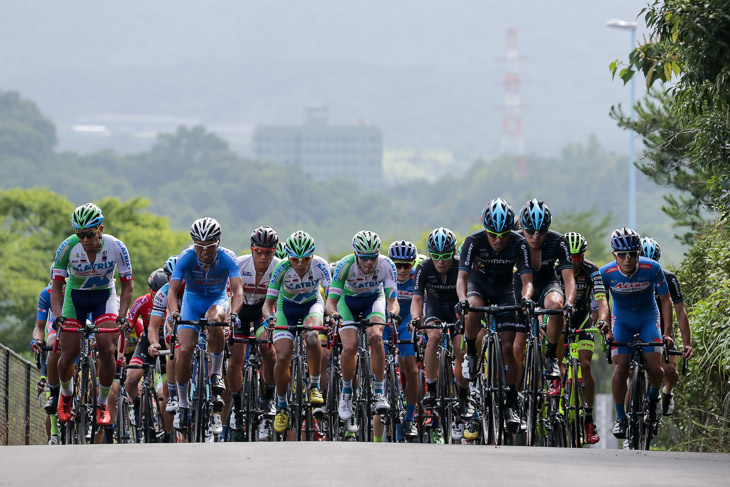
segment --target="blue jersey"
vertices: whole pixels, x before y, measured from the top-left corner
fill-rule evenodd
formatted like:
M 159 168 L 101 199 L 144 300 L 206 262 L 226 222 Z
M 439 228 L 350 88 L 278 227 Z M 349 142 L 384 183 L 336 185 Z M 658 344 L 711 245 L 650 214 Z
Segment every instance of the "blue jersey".
M 48 321 L 49 317 L 50 312 L 50 319 L 53 320 L 52 312 L 50 311 L 51 305 L 51 286 L 49 285 L 40 292 L 39 298 L 36 320 Z
M 415 287 L 415 281 L 414 272 L 412 268 L 409 278 L 404 282 L 397 281 L 397 292 L 400 309 L 399 315 L 400 315 L 402 322 L 406 322 L 410 321 L 411 314 L 410 313 L 411 304 Z
M 655 288 L 657 295 L 664 295 L 669 291 L 663 271 L 658 262 L 640 256 L 636 272 L 630 277 L 622 274 L 616 261 L 611 262 L 603 266 L 600 270 L 605 288 L 610 292 L 613 299 L 613 315 L 620 321 L 634 320 L 655 319 L 659 312 L 654 296 Z
M 219 247 L 217 254 L 212 264 L 206 270 L 202 267 L 198 260 L 194 247 L 190 246 L 179 255 L 171 280 L 185 280 L 186 284 L 185 293 L 203 297 L 214 297 L 225 293 L 227 281 L 231 278 L 237 278 L 241 277 L 235 253 L 223 247 Z

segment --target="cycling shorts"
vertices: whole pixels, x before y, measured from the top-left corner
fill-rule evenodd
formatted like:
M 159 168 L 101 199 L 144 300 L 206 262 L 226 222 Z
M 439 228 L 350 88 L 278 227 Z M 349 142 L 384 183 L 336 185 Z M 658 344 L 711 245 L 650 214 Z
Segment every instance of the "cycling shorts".
M 342 318 L 343 327 L 342 325 L 339 330 L 350 329 L 358 329 L 354 324 L 356 319 L 361 316 L 367 320 L 377 317 L 385 321 L 385 298 L 383 292 L 363 297 L 351 296 L 341 296 L 338 302 L 337 309 Z
M 62 316 L 67 318 L 65 325 L 68 326 L 78 328 L 85 326 L 87 315 L 91 314 L 91 320 L 96 327 L 100 322 L 111 321 L 115 321 L 118 315 L 119 309 L 119 303 L 113 288 L 108 289 L 86 290 L 71 289 L 66 295 L 64 300 L 63 307 Z
M 234 329 L 234 336 L 237 338 L 242 338 L 250 336 L 253 330 L 253 335 L 258 339 L 264 330 L 263 317 L 263 301 L 256 304 L 243 304 L 239 313 L 239 322 Z
M 578 351 L 587 350 L 593 353 L 594 349 L 594 333 L 588 333 L 581 330 L 574 345 L 576 346 Z M 579 329 L 590 328 L 594 327 L 591 314 L 589 311 L 585 311 L 572 316 L 573 323 L 580 323 Z
M 496 286 L 481 278 L 475 273 L 471 273 L 467 285 L 467 297 L 476 296 L 482 299 L 485 306 L 511 306 L 516 304 L 514 292 L 512 290 L 512 282 L 509 282 L 507 289 L 511 290 L 505 293 L 503 289 L 498 290 L 500 291 L 493 290 Z M 496 314 L 494 318 L 497 332 L 517 332 L 526 333 L 527 328 L 524 322 L 518 321 L 517 311 L 509 311 Z
M 398 339 L 410 340 L 412 336 L 408 326 L 411 320 L 411 316 L 409 315 L 402 319 L 402 320 L 397 330 Z M 408 356 L 415 356 L 414 346 L 409 343 L 396 346 L 402 359 Z M 392 328 L 389 326 L 385 326 L 382 336 L 384 342 L 391 338 L 392 332 Z M 386 354 L 389 353 L 389 346 L 385 344 L 385 350 Z
M 181 320 L 190 321 L 198 320 L 205 317 L 209 309 L 216 305 L 223 307 L 226 315 L 229 309 L 229 298 L 225 291 L 217 296 L 202 296 L 196 295 L 190 292 L 184 292 L 181 310 Z M 190 329 L 199 334 L 201 328 L 197 325 L 178 325 L 178 332 L 183 329 Z
M 658 312 L 655 317 L 651 317 L 640 319 L 636 319 L 630 322 L 626 320 L 619 320 L 614 316 L 612 316 L 612 328 L 615 342 L 631 343 L 634 339 L 634 334 L 638 333 L 642 342 L 657 342 L 658 347 L 644 347 L 644 353 L 655 352 L 662 352 L 662 337 L 660 329 L 660 320 Z M 630 353 L 630 347 L 618 347 L 612 349 L 611 354 L 613 356 Z
M 535 287 L 531 299 L 535 302 L 538 307 L 545 308 L 545 298 L 550 293 L 558 293 L 564 299 L 564 293 L 559 280 L 554 280 L 548 282 L 541 286 L 539 285 Z M 520 280 L 519 285 L 515 279 L 515 291 L 521 296 L 522 288 Z M 519 322 L 525 322 L 527 318 L 523 312 L 519 310 L 518 317 Z
M 315 299 L 302 303 L 297 303 L 292 301 L 280 300 L 281 306 L 278 307 L 276 315 L 276 326 L 297 326 L 301 319 L 301 324 L 303 324 L 311 317 L 318 317 L 321 323 L 323 318 L 324 306 L 324 300 L 318 292 Z M 273 340 L 275 342 L 280 339 L 285 339 L 294 340 L 294 335 L 290 332 L 286 330 L 275 330 Z
M 127 360 L 129 365 L 142 365 L 146 363 L 152 365 L 155 363 L 155 358 L 148 355 L 149 340 L 146 332 L 140 337 L 131 359 Z M 160 358 L 161 373 L 166 374 L 166 358 L 162 355 Z M 160 350 L 167 350 L 167 344 L 164 340 L 160 340 Z
M 454 308 L 457 302 L 433 302 L 433 300 L 427 299 L 425 300 L 424 321 L 424 325 L 429 325 L 435 321 L 439 321 L 443 323 L 454 323 L 458 320 Z M 449 332 L 452 339 L 459 330 L 450 327 Z M 427 332 L 431 330 L 423 330 Z

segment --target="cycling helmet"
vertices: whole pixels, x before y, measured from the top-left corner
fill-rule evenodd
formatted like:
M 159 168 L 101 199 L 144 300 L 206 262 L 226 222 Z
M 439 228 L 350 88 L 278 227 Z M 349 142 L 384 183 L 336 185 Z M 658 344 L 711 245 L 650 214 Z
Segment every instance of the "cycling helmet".
M 430 233 L 427 238 L 427 247 L 429 252 L 450 252 L 455 250 L 457 241 L 454 233 L 450 230 L 443 227 L 439 227 Z
M 641 255 L 654 260 L 659 261 L 661 254 L 661 249 L 658 243 L 653 238 L 645 237 L 641 239 Z
M 284 259 L 287 258 L 287 253 L 285 247 L 285 242 L 281 241 L 279 241 L 276 247 L 275 253 L 275 257 L 280 259 Z
M 569 251 L 571 255 L 582 254 L 586 253 L 587 247 L 587 242 L 585 238 L 579 233 L 575 232 L 570 232 L 563 235 L 568 242 Z
M 623 227 L 613 231 L 610 240 L 612 249 L 616 251 L 633 251 L 641 249 L 641 238 L 639 234 L 633 230 L 627 227 Z
M 482 213 L 482 220 L 484 228 L 489 232 L 500 233 L 510 231 L 514 222 L 514 213 L 510 205 L 504 200 L 500 198 L 496 198 L 486 205 Z
M 98 227 L 102 223 L 104 218 L 101 209 L 93 203 L 87 203 L 76 208 L 72 215 L 71 222 L 74 228 L 80 230 Z
M 293 233 L 287 240 L 285 246 L 285 250 L 289 257 L 302 258 L 308 257 L 313 255 L 315 248 L 315 243 L 313 238 L 306 232 L 300 230 Z
M 361 255 L 370 255 L 379 254 L 381 249 L 381 241 L 378 235 L 370 231 L 364 230 L 356 233 L 353 238 L 352 244 L 356 254 Z
M 193 223 L 190 230 L 190 234 L 193 240 L 199 241 L 220 240 L 221 234 L 221 228 L 219 223 L 214 219 L 210 217 L 206 217 L 195 220 Z
M 163 267 L 163 270 L 166 274 L 171 275 L 174 271 L 178 256 L 177 255 L 173 255 L 168 258 L 165 263 Z
M 414 262 L 417 256 L 417 249 L 415 245 L 409 241 L 402 240 L 394 242 L 389 246 L 388 255 L 391 260 L 396 261 L 403 261 Z
M 148 283 L 150 290 L 156 293 L 166 284 L 168 283 L 168 277 L 162 268 L 158 268 L 150 274 L 148 279 Z
M 278 235 L 271 227 L 265 226 L 260 226 L 254 230 L 250 237 L 251 245 L 264 248 L 275 248 L 279 241 Z
M 523 229 L 534 231 L 541 231 L 546 230 L 550 227 L 551 221 L 551 213 L 549 208 L 543 201 L 536 199 L 532 199 L 524 204 L 520 212 L 520 222 Z

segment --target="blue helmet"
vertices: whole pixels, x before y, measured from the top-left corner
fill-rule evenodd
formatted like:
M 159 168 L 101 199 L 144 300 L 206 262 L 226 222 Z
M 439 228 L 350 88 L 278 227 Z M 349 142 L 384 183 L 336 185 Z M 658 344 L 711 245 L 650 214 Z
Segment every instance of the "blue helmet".
M 409 241 L 402 240 L 400 241 L 395 241 L 389 246 L 388 253 L 389 258 L 394 261 L 406 261 L 411 262 L 416 260 L 417 254 L 417 247 Z
M 641 236 L 633 230 L 627 227 L 623 227 L 613 231 L 610 240 L 612 249 L 616 251 L 637 251 L 641 249 Z
M 163 271 L 168 275 L 171 275 L 174 271 L 176 264 L 178 256 L 179 255 L 173 255 L 168 258 L 165 263 L 163 267 Z
M 551 221 L 551 213 L 549 208 L 543 201 L 536 199 L 532 199 L 524 204 L 520 212 L 520 222 L 523 229 L 534 231 L 541 231 L 546 230 L 550 227 Z
M 495 233 L 503 233 L 511 230 L 514 223 L 514 213 L 510 205 L 504 200 L 500 198 L 496 198 L 486 205 L 482 213 L 482 220 L 485 230 Z
M 659 261 L 661 254 L 661 249 L 658 243 L 652 238 L 648 237 L 643 237 L 645 238 L 641 238 L 641 255 L 654 260 Z
M 455 250 L 457 241 L 454 233 L 450 230 L 443 227 L 439 227 L 430 233 L 427 238 L 427 245 L 429 252 L 449 252 Z

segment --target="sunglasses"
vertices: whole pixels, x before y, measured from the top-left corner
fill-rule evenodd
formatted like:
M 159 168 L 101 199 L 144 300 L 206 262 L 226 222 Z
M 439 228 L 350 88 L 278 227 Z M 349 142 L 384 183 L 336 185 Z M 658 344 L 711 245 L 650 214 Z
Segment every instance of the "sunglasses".
M 369 261 L 377 259 L 379 256 L 379 254 L 356 254 L 357 257 L 361 260 L 365 261 Z
M 437 261 L 441 260 L 443 261 L 451 259 L 453 257 L 454 253 L 452 250 L 451 252 L 441 253 L 442 254 L 430 252 L 430 256 L 432 260 Z
M 214 243 L 206 245 L 200 244 L 195 243 L 194 245 L 196 249 L 202 250 L 206 250 L 209 248 L 218 246 L 219 243 L 217 242 Z
M 311 256 L 307 257 L 299 258 L 289 256 L 289 261 L 293 264 L 298 264 L 301 262 L 306 263 L 311 262 L 312 258 Z
M 412 263 L 394 263 L 395 267 L 398 269 L 408 269 L 412 267 Z
M 505 238 L 510 232 L 511 231 L 507 231 L 499 233 L 490 231 L 486 230 L 488 231 L 486 231 L 488 235 L 494 238 L 499 239 Z
M 275 249 L 271 248 L 257 247 L 253 247 L 251 248 L 253 252 L 268 254 L 273 254 L 275 251 Z
M 90 239 L 94 237 L 98 232 L 98 229 L 96 230 L 85 232 L 76 232 L 76 236 L 80 239 L 78 240 Z
M 533 235 L 537 233 L 540 235 L 544 235 L 547 234 L 548 230 L 546 229 L 544 229 L 537 231 L 530 229 L 524 229 L 524 232 L 528 235 Z
M 619 259 L 628 259 L 626 258 L 632 259 L 637 258 L 639 254 L 639 251 L 623 251 L 619 252 L 615 252 L 616 257 Z
M 578 261 L 583 260 L 584 256 L 584 254 L 572 254 L 571 257 L 573 261 Z

